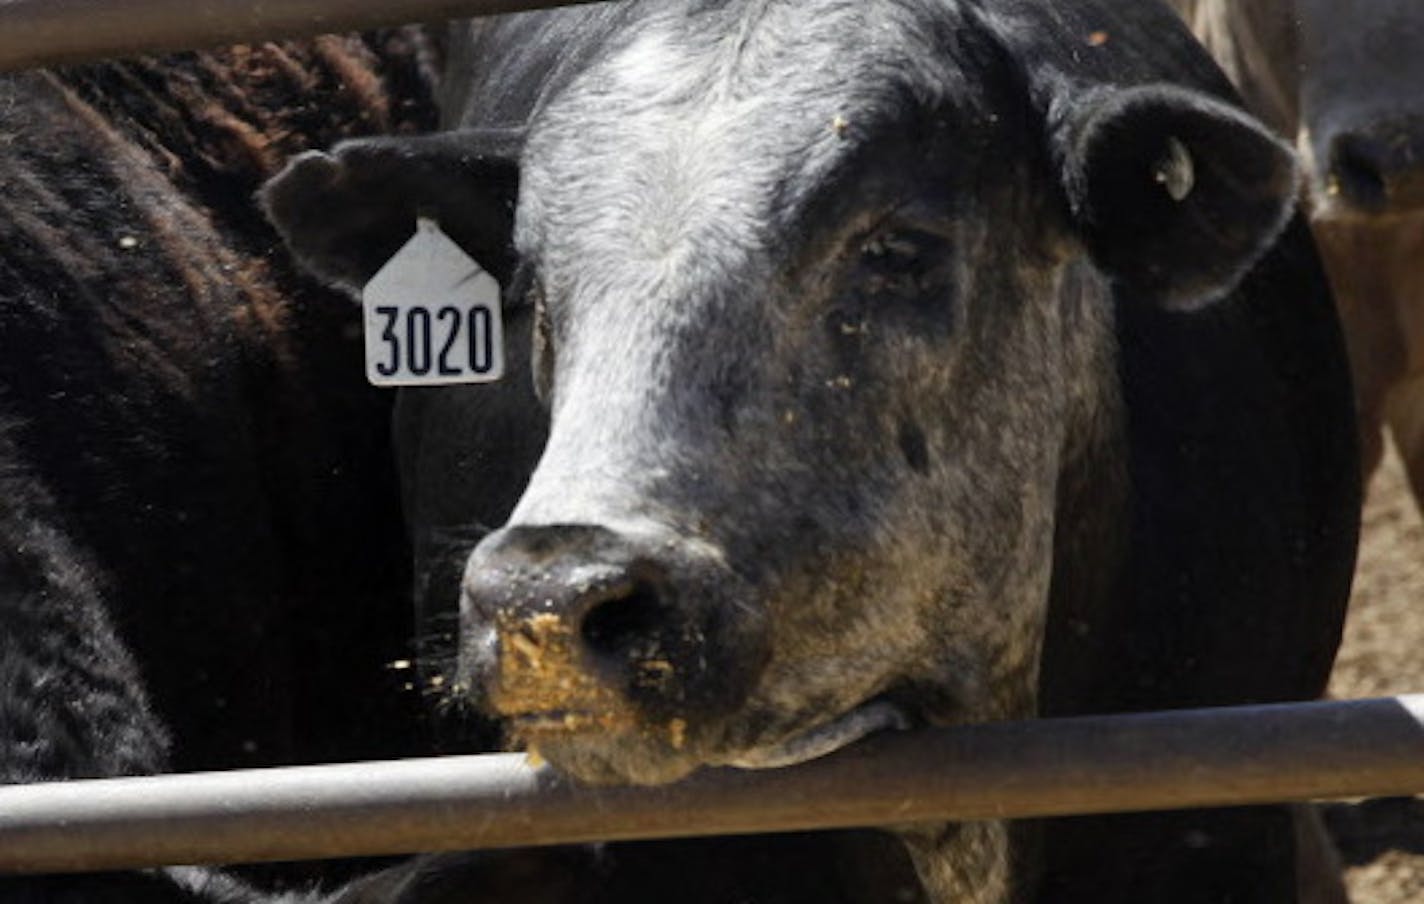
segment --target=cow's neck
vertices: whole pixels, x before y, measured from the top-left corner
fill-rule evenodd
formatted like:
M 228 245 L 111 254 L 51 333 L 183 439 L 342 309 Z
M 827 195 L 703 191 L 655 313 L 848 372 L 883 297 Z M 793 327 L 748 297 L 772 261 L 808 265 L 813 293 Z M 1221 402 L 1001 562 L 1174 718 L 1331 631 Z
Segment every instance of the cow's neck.
M 1113 611 L 1123 598 L 1123 570 L 1129 539 L 1126 526 L 1131 524 L 1125 406 L 1119 386 L 1119 358 L 1112 303 L 1084 293 L 1080 329 L 1066 332 L 1095 336 L 1080 354 L 1079 369 L 1093 376 L 1082 380 L 1083 389 L 1070 406 L 1070 424 L 1062 455 L 1055 510 L 1053 567 L 1037 684 L 1037 716 L 1062 716 L 1094 711 L 1092 703 L 1101 684 L 1114 682 L 1114 658 L 1103 654 L 1103 645 L 1111 642 L 1106 627 L 1114 623 Z
M 995 676 L 996 693 L 987 711 L 976 713 L 976 719 L 1013 719 L 1069 712 L 1103 676 L 1082 670 L 1094 641 L 1091 630 L 1118 596 L 1128 517 L 1124 406 L 1118 386 L 1118 359 L 1112 306 L 1102 279 L 1085 268 L 1069 265 L 1059 286 L 1065 319 L 1061 325 L 1066 424 L 1056 492 L 1052 564 L 1041 660 Z M 1004 904 L 1032 900 L 1038 874 L 1039 831 L 1036 822 L 941 823 L 898 828 L 930 900 L 939 904 Z M 1042 582 L 1025 580 L 1021 592 L 1042 594 Z M 1103 539 L 1120 535 L 1124 542 L 1112 543 Z
M 1009 826 L 1004 821 L 919 826 L 900 830 L 900 834 L 910 852 L 928 899 L 936 904 L 1005 904 L 1016 899 L 1013 888 L 1014 875 Z

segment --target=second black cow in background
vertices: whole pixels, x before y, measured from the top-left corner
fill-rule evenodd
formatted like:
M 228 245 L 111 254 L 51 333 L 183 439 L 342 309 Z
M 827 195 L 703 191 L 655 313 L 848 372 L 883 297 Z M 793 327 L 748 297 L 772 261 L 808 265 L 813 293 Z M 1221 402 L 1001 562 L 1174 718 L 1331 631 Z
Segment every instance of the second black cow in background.
M 18 74 L 0 78 L 0 708 L 0 783 L 395 756 L 423 750 L 419 699 L 387 665 L 410 656 L 409 569 L 388 438 L 389 402 L 360 379 L 360 346 L 336 300 L 271 253 L 278 240 L 250 201 L 253 191 L 293 149 L 355 133 L 424 130 L 435 124 L 426 44 L 417 32 L 403 31 Z M 207 872 L 179 871 L 141 876 L 27 880 L 0 878 L 0 902 L 224 901 L 245 891 Z

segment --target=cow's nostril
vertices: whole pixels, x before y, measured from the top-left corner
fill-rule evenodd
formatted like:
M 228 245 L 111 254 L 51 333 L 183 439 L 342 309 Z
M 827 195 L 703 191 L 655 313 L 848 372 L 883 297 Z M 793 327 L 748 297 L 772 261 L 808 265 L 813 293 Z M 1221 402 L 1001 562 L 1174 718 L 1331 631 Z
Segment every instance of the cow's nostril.
M 631 661 L 664 655 L 660 647 L 672 616 L 668 604 L 655 586 L 645 581 L 635 581 L 620 592 L 598 600 L 584 615 L 580 627 L 582 639 L 587 650 L 604 663 L 625 667 Z
M 1383 210 L 1389 204 L 1389 184 L 1385 162 L 1374 142 L 1348 134 L 1336 140 L 1332 156 L 1330 191 L 1338 194 L 1352 207 L 1371 212 Z
M 763 664 L 767 645 L 761 611 L 750 603 L 746 585 L 706 551 L 675 536 L 639 541 L 598 526 L 539 525 L 506 527 L 483 540 L 467 562 L 461 613 L 461 669 L 488 689 L 489 708 L 503 716 L 536 716 L 556 722 L 568 716 L 567 729 L 581 732 L 585 716 L 611 732 L 630 718 L 666 727 L 673 720 L 724 712 L 741 702 Z

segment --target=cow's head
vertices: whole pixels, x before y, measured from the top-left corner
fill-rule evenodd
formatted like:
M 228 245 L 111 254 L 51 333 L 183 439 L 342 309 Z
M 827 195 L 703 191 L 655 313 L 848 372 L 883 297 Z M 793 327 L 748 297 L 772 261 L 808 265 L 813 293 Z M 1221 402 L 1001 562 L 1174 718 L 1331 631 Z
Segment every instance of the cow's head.
M 266 192 L 266 204 L 298 253 L 327 277 L 359 284 L 409 232 L 417 209 L 432 212 L 537 312 L 534 373 L 552 422 L 548 444 L 508 524 L 478 545 L 465 570 L 460 657 L 464 684 L 557 766 L 589 781 L 664 782 L 704 764 L 773 766 L 813 757 L 885 725 L 1031 715 L 1041 634 L 1054 564 L 1055 511 L 1066 482 L 1118 467 L 1113 303 L 1166 306 L 1188 316 L 1225 296 L 1281 229 L 1296 185 L 1291 154 L 1243 115 L 1207 97 L 1167 86 L 1117 87 L 1022 70 L 987 25 L 907 5 L 846 3 L 647 13 L 535 115 L 521 139 L 477 130 L 429 139 L 351 143 L 297 160 Z
M 1408 0 L 1295 0 L 1299 55 L 1295 62 L 1300 80 L 1300 126 L 1298 148 L 1313 177 L 1318 212 L 1323 216 L 1412 214 L 1424 211 L 1424 60 L 1418 49 L 1424 45 L 1424 7 Z
M 1261 113 L 1276 129 L 1294 136 L 1310 177 L 1310 194 L 1317 217 L 1328 220 L 1387 217 L 1424 211 L 1424 53 L 1424 6 L 1412 0 L 1254 0 L 1248 4 L 1225 0 L 1172 0 L 1241 88 L 1251 108 Z

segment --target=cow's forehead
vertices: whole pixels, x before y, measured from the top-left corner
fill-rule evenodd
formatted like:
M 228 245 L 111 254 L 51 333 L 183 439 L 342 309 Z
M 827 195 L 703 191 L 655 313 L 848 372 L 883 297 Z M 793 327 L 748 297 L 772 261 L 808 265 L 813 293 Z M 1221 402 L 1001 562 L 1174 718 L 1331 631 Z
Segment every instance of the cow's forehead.
M 620 240 L 634 253 L 657 259 L 675 259 L 686 249 L 724 248 L 730 254 L 767 229 L 777 229 L 847 156 L 910 111 L 962 102 L 968 83 L 943 45 L 957 41 L 962 32 L 942 6 L 932 15 L 935 4 L 830 0 L 758 0 L 710 7 L 706 4 L 664 4 L 645 17 L 536 118 L 526 152 L 519 241 L 522 247 L 584 260 Z

